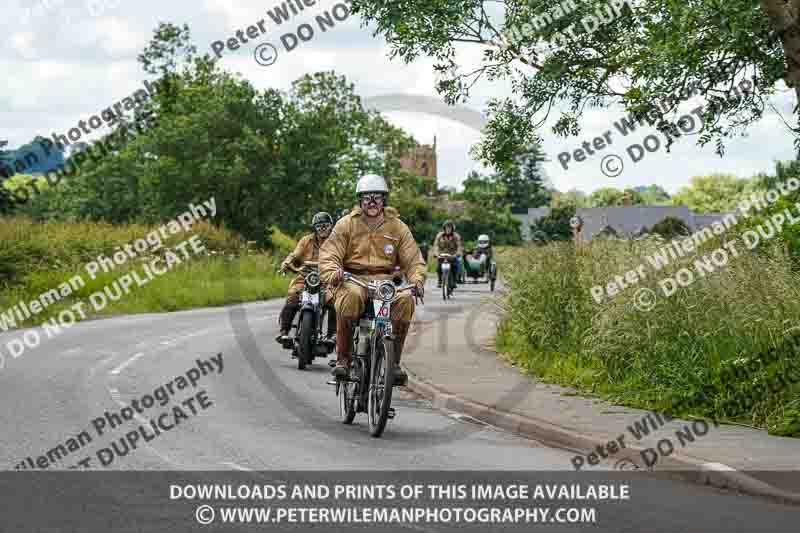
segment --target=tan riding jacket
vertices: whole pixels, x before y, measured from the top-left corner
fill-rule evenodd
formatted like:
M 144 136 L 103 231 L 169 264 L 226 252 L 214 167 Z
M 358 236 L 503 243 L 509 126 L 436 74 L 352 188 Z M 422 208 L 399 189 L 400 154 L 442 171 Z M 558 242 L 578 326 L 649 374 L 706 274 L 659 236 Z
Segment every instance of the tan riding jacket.
M 451 237 L 449 239 L 445 232 L 441 231 L 436 236 L 433 247 L 435 257 L 442 253 L 446 253 L 452 255 L 463 255 L 463 242 L 461 236 L 457 232 L 453 232 Z
M 426 278 L 426 267 L 418 247 L 408 227 L 400 220 L 398 211 L 391 207 L 384 208 L 384 222 L 373 231 L 363 220 L 363 210 L 357 207 L 337 222 L 331 234 L 320 249 L 320 274 L 323 282 L 330 283 L 340 268 L 352 273 L 367 276 L 388 276 L 392 274 L 395 266 L 400 266 L 400 273 L 405 275 L 411 284 L 424 283 Z
M 286 257 L 283 264 L 291 264 L 294 260 L 315 262 L 319 260 L 320 247 L 315 234 L 312 233 L 305 236 L 298 241 L 295 250 Z M 290 290 L 301 290 L 304 285 L 304 276 L 300 273 L 291 281 Z

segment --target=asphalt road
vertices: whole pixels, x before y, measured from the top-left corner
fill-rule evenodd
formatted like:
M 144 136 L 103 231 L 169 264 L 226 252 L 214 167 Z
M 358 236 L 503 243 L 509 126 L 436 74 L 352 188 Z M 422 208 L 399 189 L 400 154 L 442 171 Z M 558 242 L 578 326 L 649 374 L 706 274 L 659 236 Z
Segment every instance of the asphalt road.
M 196 359 L 207 360 L 222 352 L 223 371 L 198 378 L 196 389 L 176 391 L 176 401 L 204 389 L 211 405 L 190 415 L 173 428 L 123 456 L 115 457 L 109 468 L 123 470 L 225 470 L 238 472 L 288 470 L 476 470 L 547 471 L 568 470 L 572 453 L 548 447 L 431 407 L 430 403 L 402 389 L 393 404 L 398 413 L 380 440 L 369 437 L 365 415 L 359 414 L 353 426 L 341 425 L 326 358 L 319 360 L 306 371 L 298 371 L 294 359 L 274 342 L 282 300 L 231 307 L 164 314 L 128 316 L 80 323 L 15 359 L 7 358 L 0 379 L 0 463 L 9 471 L 27 457 L 36 458 L 85 429 L 95 440 L 64 458 L 58 465 L 63 469 L 107 446 L 118 433 L 105 439 L 96 436 L 90 422 L 107 411 L 117 411 L 196 366 Z M 647 497 L 619 507 L 592 529 L 607 531 L 711 531 L 721 523 L 729 524 L 728 531 L 790 531 L 796 526 L 800 510 L 753 498 L 671 480 L 647 479 Z M 433 321 L 447 305 L 431 285 L 422 316 Z M 487 295 L 488 288 L 460 287 L 455 302 L 462 305 L 474 304 Z M 171 408 L 175 401 L 165 408 L 156 406 L 129 422 L 131 428 L 147 422 L 152 415 Z M 0 335 L 0 346 L 21 333 L 17 332 Z

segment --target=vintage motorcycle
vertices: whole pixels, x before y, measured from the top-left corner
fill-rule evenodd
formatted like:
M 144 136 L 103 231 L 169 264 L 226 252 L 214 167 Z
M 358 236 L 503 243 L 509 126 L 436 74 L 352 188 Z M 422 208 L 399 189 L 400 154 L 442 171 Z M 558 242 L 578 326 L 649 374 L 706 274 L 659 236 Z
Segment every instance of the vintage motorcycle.
M 417 296 L 413 285 L 403 284 L 399 276 L 392 280 L 363 282 L 350 273 L 345 273 L 343 282 L 355 284 L 367 290 L 368 300 L 355 332 L 354 338 L 353 363 L 347 378 L 339 380 L 332 380 L 328 383 L 335 386 L 335 391 L 339 401 L 341 421 L 346 424 L 351 424 L 357 413 L 364 412 L 368 414 L 369 429 L 372 437 L 380 437 L 384 431 L 388 420 L 395 417 L 395 411 L 391 406 L 394 374 L 392 370 L 396 364 L 394 352 L 394 340 L 391 321 L 391 303 L 400 291 L 411 291 Z
M 324 336 L 322 328 L 327 318 L 326 293 L 320 282 L 318 262 L 302 262 L 302 268 L 295 267 L 299 262 L 286 266 L 290 270 L 304 275 L 304 288 L 301 294 L 298 324 L 292 326 L 296 331 L 291 344 L 283 347 L 292 350 L 292 357 L 297 359 L 299 370 L 303 370 L 317 357 L 327 356 L 334 351 L 334 345 L 323 342 Z
M 464 272 L 466 277 L 471 278 L 473 283 L 490 283 L 490 291 L 494 291 L 497 278 L 497 266 L 494 259 L 482 262 L 474 256 L 474 251 L 470 251 L 465 257 L 464 262 Z M 485 279 L 480 280 L 481 277 Z
M 456 285 L 455 270 L 453 267 L 453 263 L 457 260 L 457 256 L 444 253 L 440 253 L 438 259 L 442 274 L 442 292 L 444 301 L 451 298 Z

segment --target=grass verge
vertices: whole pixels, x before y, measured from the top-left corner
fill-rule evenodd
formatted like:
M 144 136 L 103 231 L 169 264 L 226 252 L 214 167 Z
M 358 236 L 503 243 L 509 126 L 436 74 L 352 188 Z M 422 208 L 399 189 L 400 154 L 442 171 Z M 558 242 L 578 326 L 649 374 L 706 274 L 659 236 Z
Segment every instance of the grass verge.
M 662 245 L 654 241 L 599 241 L 577 248 L 571 243 L 554 243 L 541 248 L 525 248 L 503 256 L 501 265 L 507 290 L 504 300 L 505 317 L 498 331 L 497 346 L 522 370 L 548 381 L 574 387 L 583 392 L 600 395 L 617 404 L 662 411 L 679 416 L 700 416 L 744 423 L 784 436 L 800 436 L 800 348 L 786 338 L 797 330 L 800 317 L 800 280 L 784 250 L 764 244 L 753 252 L 744 249 L 723 268 L 700 277 L 693 262 L 719 246 L 721 242 L 710 242 L 699 254 L 676 260 L 656 273 L 644 259 Z M 589 294 L 592 286 L 603 285 L 645 262 L 649 275 L 637 285 L 598 305 Z M 666 276 L 674 276 L 681 267 L 695 271 L 695 281 L 666 299 L 657 283 Z M 652 289 L 659 298 L 651 311 L 639 310 L 631 300 L 638 287 Z
M 201 255 L 191 255 L 178 265 L 140 287 L 133 283 L 128 293 L 115 300 L 109 297 L 107 306 L 96 312 L 88 297 L 109 286 L 123 275 L 136 271 L 144 280 L 143 262 L 163 253 L 163 249 L 142 259 L 138 257 L 107 273 L 101 272 L 93 280 L 83 266 L 101 254 L 110 256 L 116 248 L 148 234 L 155 228 L 135 225 L 118 226 L 90 223 L 33 223 L 26 219 L 0 219 L 0 237 L 14 239 L 0 243 L 0 271 L 6 274 L 0 285 L 0 313 L 9 316 L 8 310 L 19 302 L 30 302 L 79 274 L 85 284 L 24 321 L 15 320 L 15 327 L 26 327 L 40 324 L 58 316 L 60 312 L 81 301 L 86 302 L 83 308 L 89 317 L 131 313 L 167 312 L 202 307 L 219 306 L 284 296 L 290 279 L 276 274 L 276 260 L 270 253 L 253 253 L 242 240 L 230 232 L 205 224 L 199 224 L 190 231 L 171 236 L 166 242 L 165 250 L 196 234 L 207 250 Z

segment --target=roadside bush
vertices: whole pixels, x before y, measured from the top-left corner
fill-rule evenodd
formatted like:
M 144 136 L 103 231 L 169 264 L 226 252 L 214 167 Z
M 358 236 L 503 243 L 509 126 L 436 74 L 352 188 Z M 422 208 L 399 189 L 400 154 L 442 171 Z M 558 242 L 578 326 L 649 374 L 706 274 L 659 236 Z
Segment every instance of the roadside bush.
M 792 369 L 800 379 L 798 351 L 781 349 L 784 337 L 800 317 L 800 283 L 782 246 L 762 246 L 756 254 L 739 245 L 739 255 L 717 271 L 701 276 L 693 262 L 721 245 L 720 241 L 706 243 L 699 255 L 677 259 L 656 273 L 644 259 L 660 246 L 658 238 L 636 241 L 598 241 L 576 248 L 570 243 L 553 243 L 543 247 L 527 248 L 503 259 L 501 267 L 508 291 L 504 299 L 505 319 L 499 330 L 498 345 L 523 368 L 552 381 L 605 395 L 618 403 L 682 415 L 690 414 L 745 421 L 776 434 L 800 436 L 800 388 L 797 383 L 773 391 L 764 384 Z M 594 285 L 603 285 L 644 263 L 647 279 L 598 305 L 589 292 Z M 683 268 L 695 271 L 695 282 L 665 298 L 657 282 Z M 658 296 L 652 311 L 638 310 L 631 299 L 639 288 L 651 289 Z M 748 363 L 750 370 L 745 376 L 725 369 Z M 774 361 L 764 361 L 764 353 L 779 353 Z
M 0 217 L 0 287 L 13 283 L 23 274 L 39 270 L 67 270 L 80 268 L 101 254 L 108 255 L 113 254 L 116 248 L 142 238 L 159 227 L 135 224 L 117 225 L 99 222 L 36 222 L 26 217 L 16 216 L 12 217 Z M 201 222 L 194 225 L 189 232 L 181 232 L 167 237 L 165 247 L 172 247 L 194 235 L 199 235 L 208 250 L 218 254 L 237 255 L 246 248 L 246 243 L 236 234 L 205 222 Z
M 683 220 L 675 217 L 668 216 L 656 224 L 650 229 L 650 233 L 654 233 L 659 235 L 665 239 L 673 239 L 680 236 L 688 235 L 691 233 L 688 227 Z
M 571 205 L 551 209 L 550 213 L 531 224 L 530 228 L 531 234 L 538 234 L 546 236 L 545 240 L 552 241 L 567 241 L 572 239 L 573 233 L 570 223 L 570 219 L 575 215 L 576 211 L 575 207 Z
M 0 313 L 23 300 L 28 302 L 76 275 L 82 275 L 86 285 L 68 297 L 48 307 L 19 326 L 40 324 L 70 305 L 107 285 L 130 270 L 140 268 L 142 258 L 138 257 L 107 273 L 102 273 L 92 281 L 84 269 L 85 264 L 102 254 L 110 257 L 119 247 L 144 237 L 160 226 L 130 225 L 116 225 L 92 222 L 55 222 L 37 223 L 25 217 L 0 217 Z M 162 255 L 164 251 L 195 235 L 199 236 L 208 253 L 178 266 L 117 301 L 110 302 L 102 314 L 126 312 L 157 312 L 211 305 L 221 305 L 277 296 L 285 292 L 287 281 L 275 275 L 273 255 L 267 254 L 254 254 L 241 237 L 225 229 L 202 222 L 193 226 L 190 231 L 168 236 L 162 249 L 145 255 Z M 235 275 L 237 291 L 226 290 L 226 284 Z

